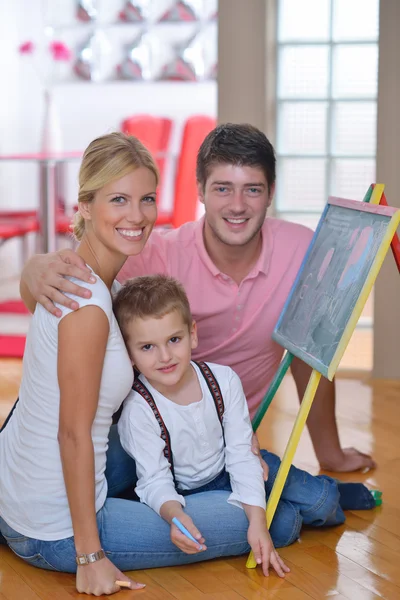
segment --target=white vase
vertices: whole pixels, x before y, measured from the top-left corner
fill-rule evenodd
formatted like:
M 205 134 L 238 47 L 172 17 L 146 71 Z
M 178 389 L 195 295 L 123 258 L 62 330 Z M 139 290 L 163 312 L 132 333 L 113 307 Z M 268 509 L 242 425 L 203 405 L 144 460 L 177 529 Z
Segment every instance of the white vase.
M 46 89 L 44 93 L 44 109 L 42 129 L 41 148 L 42 152 L 49 153 L 57 153 L 63 151 L 62 134 L 59 117 L 51 90 Z

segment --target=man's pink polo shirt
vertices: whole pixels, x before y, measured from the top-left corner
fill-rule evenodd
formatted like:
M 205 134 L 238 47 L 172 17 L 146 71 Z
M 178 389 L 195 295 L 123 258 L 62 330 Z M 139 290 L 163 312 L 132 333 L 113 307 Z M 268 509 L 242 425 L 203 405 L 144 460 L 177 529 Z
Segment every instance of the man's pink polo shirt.
M 121 282 L 134 276 L 159 273 L 167 274 L 177 279 L 183 284 L 188 295 L 193 316 L 198 326 L 199 345 L 193 354 L 193 358 L 227 365 L 234 369 L 241 379 L 248 402 L 251 415 L 253 416 L 275 373 L 283 354 L 283 349 L 271 339 L 271 335 L 312 237 L 312 231 L 303 226 L 268 217 L 262 227 L 262 250 L 256 265 L 239 286 L 228 276 L 218 270 L 206 252 L 203 239 L 204 218 L 196 222 L 190 222 L 175 230 L 154 231 L 140 256 L 128 258 L 118 277 Z

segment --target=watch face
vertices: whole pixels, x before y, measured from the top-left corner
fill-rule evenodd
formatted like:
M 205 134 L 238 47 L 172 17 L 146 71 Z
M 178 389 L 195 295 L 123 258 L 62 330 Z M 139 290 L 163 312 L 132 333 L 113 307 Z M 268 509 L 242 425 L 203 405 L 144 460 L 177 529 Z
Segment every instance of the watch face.
M 85 565 L 87 562 L 86 558 L 83 556 L 79 557 L 78 556 L 78 561 L 80 565 Z

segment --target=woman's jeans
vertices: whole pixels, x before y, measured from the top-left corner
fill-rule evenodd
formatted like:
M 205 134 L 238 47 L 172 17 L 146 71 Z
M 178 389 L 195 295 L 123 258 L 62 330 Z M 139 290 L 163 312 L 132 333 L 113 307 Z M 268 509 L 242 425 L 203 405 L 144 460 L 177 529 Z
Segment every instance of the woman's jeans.
M 136 479 L 134 461 L 125 453 L 120 444 L 116 426 L 112 426 L 110 436 L 106 475 L 109 488 L 109 496 L 101 510 L 97 514 L 97 519 L 101 544 L 110 560 L 121 570 L 134 570 L 192 563 L 218 557 L 246 554 L 250 550 L 247 540 L 248 521 L 243 510 L 227 503 L 231 490 L 228 475 L 224 472 L 209 484 L 190 493 L 186 492 L 186 513 L 190 515 L 206 541 L 207 551 L 192 555 L 184 554 L 170 541 L 170 526 L 151 509 L 142 503 L 115 497 L 123 495 L 127 488 L 133 489 Z M 271 536 L 276 547 L 286 546 L 298 539 L 302 524 L 317 526 L 341 524 L 346 520 L 339 504 L 339 494 L 336 482 L 331 478 L 324 476 L 315 477 L 292 466 L 290 471 L 270 529 Z M 54 541 L 42 541 L 29 538 L 16 532 L 0 516 L 0 531 L 13 551 L 28 563 L 44 569 L 71 572 L 76 571 L 74 537 Z M 265 485 L 267 498 L 270 494 L 281 460 L 275 455 L 263 450 L 262 455 L 269 467 L 269 478 Z

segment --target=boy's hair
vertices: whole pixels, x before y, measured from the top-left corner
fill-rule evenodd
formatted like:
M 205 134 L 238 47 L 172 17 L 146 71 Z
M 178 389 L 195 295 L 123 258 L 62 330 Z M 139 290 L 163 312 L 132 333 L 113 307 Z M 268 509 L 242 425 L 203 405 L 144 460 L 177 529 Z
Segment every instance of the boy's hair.
M 160 274 L 141 276 L 127 280 L 114 298 L 114 312 L 119 324 L 123 337 L 127 342 L 128 334 L 128 325 L 134 318 L 160 318 L 174 311 L 178 311 L 182 317 L 185 324 L 190 328 L 193 320 L 187 295 L 182 285 L 175 278 Z
M 198 152 L 196 170 L 196 176 L 198 181 L 204 189 L 208 176 L 209 178 L 211 168 L 219 164 L 228 164 L 238 166 L 260 167 L 264 173 L 268 186 L 269 193 L 276 178 L 276 160 L 273 146 L 262 131 L 249 124 L 238 124 L 226 123 L 215 128 L 205 138 Z

